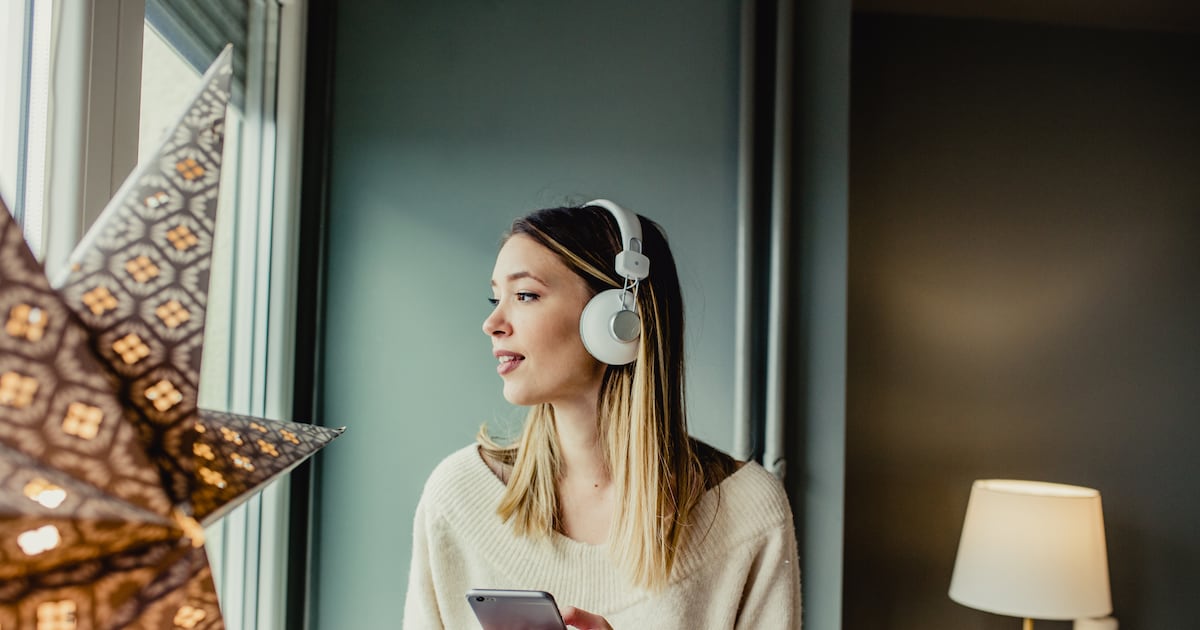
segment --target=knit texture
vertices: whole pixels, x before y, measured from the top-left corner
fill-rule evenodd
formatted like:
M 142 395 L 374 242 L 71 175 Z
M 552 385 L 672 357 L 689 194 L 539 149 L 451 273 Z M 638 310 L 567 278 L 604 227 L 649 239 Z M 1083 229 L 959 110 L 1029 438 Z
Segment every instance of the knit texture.
M 469 588 L 528 589 L 550 591 L 560 606 L 572 605 L 604 616 L 616 630 L 640 628 L 697 630 L 727 628 L 800 629 L 801 597 L 797 549 L 789 502 L 778 479 L 755 463 L 747 463 L 704 496 L 694 512 L 693 524 L 665 590 L 655 593 L 633 586 L 621 569 L 610 561 L 606 545 L 589 545 L 556 533 L 543 540 L 519 536 L 495 513 L 505 487 L 485 463 L 474 444 L 447 457 L 429 477 L 415 515 L 412 560 L 403 624 L 407 630 L 480 628 L 465 598 Z

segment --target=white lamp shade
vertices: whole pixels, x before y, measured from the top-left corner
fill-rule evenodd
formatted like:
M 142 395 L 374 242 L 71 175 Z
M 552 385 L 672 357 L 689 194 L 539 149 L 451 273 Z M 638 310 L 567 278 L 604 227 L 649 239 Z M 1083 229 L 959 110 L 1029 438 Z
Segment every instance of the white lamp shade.
M 973 483 L 948 596 L 960 604 L 997 614 L 1038 619 L 1063 620 L 1107 615 L 1112 611 L 1105 538 L 1100 493 L 1094 489 L 1050 483 L 1006 480 L 978 480 Z

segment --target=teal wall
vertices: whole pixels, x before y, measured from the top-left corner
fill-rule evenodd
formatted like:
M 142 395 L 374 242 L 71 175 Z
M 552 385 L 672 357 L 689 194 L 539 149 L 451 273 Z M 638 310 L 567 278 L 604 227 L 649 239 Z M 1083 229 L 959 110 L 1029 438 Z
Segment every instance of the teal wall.
M 348 433 L 322 457 L 313 618 L 319 628 L 395 628 L 399 624 L 407 578 L 412 516 L 425 477 L 442 457 L 469 442 L 482 421 L 515 424 L 523 414 L 505 403 L 481 323 L 487 312 L 488 282 L 500 234 L 514 216 L 534 208 L 606 195 L 663 223 L 675 250 L 687 303 L 690 401 L 693 433 L 723 449 L 731 446 L 734 261 L 738 71 L 738 3 L 641 1 L 574 3 L 529 1 L 404 3 L 360 0 L 338 4 L 322 407 L 325 423 L 348 425 Z
M 793 125 L 794 145 L 791 167 L 791 186 L 794 209 L 791 224 L 791 259 L 788 274 L 791 301 L 787 340 L 787 452 L 789 459 L 785 483 L 794 509 L 803 575 L 803 626 L 819 630 L 842 628 L 843 540 L 846 459 L 847 345 L 848 188 L 849 182 L 851 3 L 847 0 L 808 0 L 796 4 Z

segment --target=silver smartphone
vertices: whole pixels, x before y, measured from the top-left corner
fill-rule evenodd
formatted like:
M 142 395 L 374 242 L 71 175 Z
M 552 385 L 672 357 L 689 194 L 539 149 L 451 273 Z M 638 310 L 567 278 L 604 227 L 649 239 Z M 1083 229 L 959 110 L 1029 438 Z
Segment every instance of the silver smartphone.
M 468 602 L 484 630 L 567 630 L 553 596 L 544 591 L 491 589 L 471 589 L 466 595 Z

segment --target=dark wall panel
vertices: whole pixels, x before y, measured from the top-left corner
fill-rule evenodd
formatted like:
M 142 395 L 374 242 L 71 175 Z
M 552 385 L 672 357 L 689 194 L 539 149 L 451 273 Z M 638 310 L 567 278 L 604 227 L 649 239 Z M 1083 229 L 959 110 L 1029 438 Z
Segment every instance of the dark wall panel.
M 1026 478 L 1092 486 L 1103 492 L 1114 606 L 1123 628 L 1194 628 L 1194 594 L 1200 586 L 1200 457 L 1200 386 L 1200 137 L 1200 38 L 1191 35 L 1079 29 L 980 21 L 861 15 L 855 20 L 852 75 L 845 628 L 1017 628 L 1015 620 L 958 606 L 946 596 L 971 481 L 991 477 Z M 1069 628 L 1062 622 L 1039 624 L 1041 628 Z

